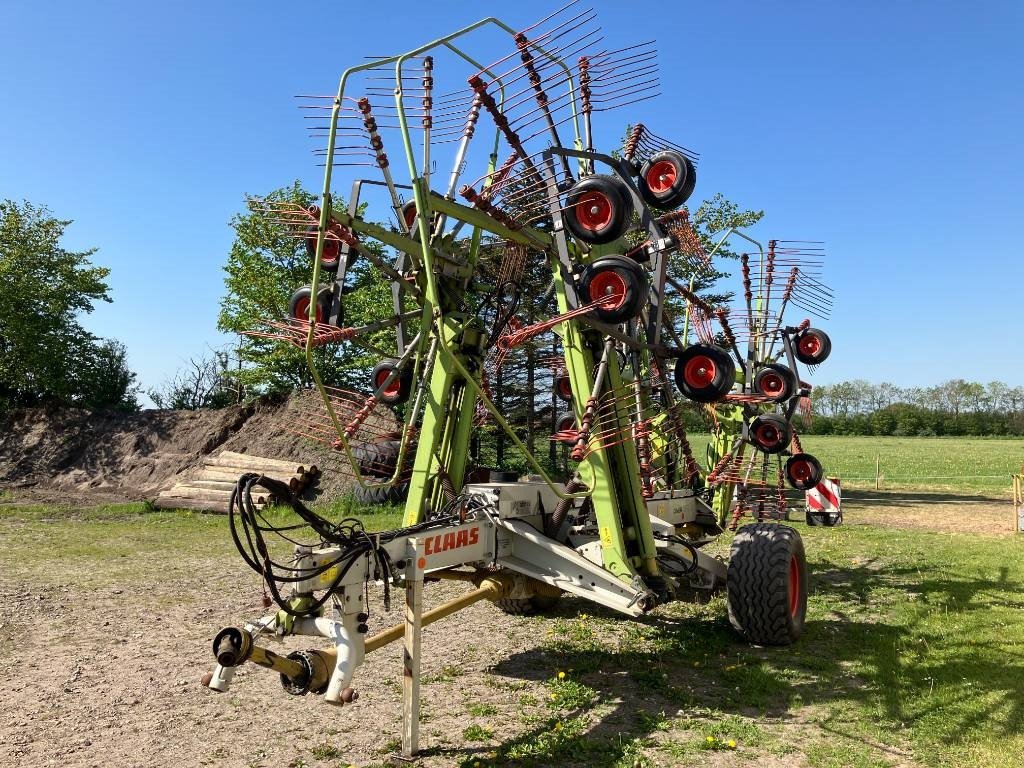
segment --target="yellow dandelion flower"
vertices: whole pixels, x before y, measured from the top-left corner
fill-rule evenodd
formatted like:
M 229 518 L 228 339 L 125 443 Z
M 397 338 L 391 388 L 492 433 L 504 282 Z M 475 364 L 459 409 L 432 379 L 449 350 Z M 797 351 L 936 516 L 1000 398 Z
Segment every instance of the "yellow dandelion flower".
M 730 739 L 727 743 L 727 744 L 730 749 L 734 749 L 737 747 L 737 743 L 734 739 Z
M 558 680 L 564 680 L 567 674 L 563 671 L 558 671 L 557 676 Z
M 563 726 L 561 722 L 557 722 L 555 725 L 555 729 L 559 731 L 562 730 Z
M 709 736 L 707 737 L 706 738 L 706 742 L 709 744 L 713 744 L 715 740 L 713 736 Z

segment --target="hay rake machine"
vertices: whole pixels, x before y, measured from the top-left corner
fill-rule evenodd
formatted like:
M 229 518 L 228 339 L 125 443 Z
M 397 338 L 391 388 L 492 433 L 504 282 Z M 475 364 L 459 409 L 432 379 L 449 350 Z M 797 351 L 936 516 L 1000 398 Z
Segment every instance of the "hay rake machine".
M 404 636 L 404 755 L 417 751 L 421 627 L 484 598 L 511 612 L 540 611 L 568 592 L 634 618 L 695 590 L 727 588 L 730 620 L 755 644 L 790 644 L 802 631 L 807 599 L 806 564 L 799 534 L 778 522 L 785 509 L 784 485 L 805 489 L 819 482 L 822 466 L 802 449 L 792 421 L 811 390 L 797 372 L 826 360 L 830 339 L 807 321 L 787 325 L 783 314 L 792 306 L 825 317 L 832 297 L 820 281 L 821 249 L 814 243 L 771 241 L 767 248 L 731 229 L 706 251 L 683 206 L 695 188 L 697 155 L 635 122 L 619 152 L 604 154 L 593 148 L 592 122 L 598 113 L 636 105 L 659 94 L 653 46 L 606 49 L 593 12 L 570 5 L 522 32 L 491 17 L 404 54 L 374 59 L 344 72 L 336 95 L 309 101 L 308 116 L 326 143 L 323 195 L 317 206 L 255 200 L 285 233 L 305 241 L 312 263 L 312 281 L 292 296 L 289 316 L 253 333 L 303 347 L 318 395 L 291 425 L 349 459 L 360 486 L 389 499 L 407 495 L 403 529 L 370 534 L 356 520 L 331 521 L 308 509 L 276 480 L 255 474 L 242 476 L 232 497 L 231 531 L 246 563 L 261 575 L 277 610 L 250 624 L 223 629 L 212 643 L 218 666 L 203 682 L 225 692 L 238 666 L 247 661 L 278 671 L 289 694 L 321 694 L 333 705 L 354 701 L 353 675 L 366 653 Z M 546 361 L 551 386 L 572 411 L 557 418 L 551 440 L 564 444 L 571 472 L 557 481 L 518 434 L 491 393 L 505 366 L 525 345 L 542 340 L 557 353 Z M 320 375 L 313 352 L 328 345 L 357 345 L 381 355 L 363 393 L 331 386 Z M 473 481 L 470 445 L 485 424 L 502 431 L 533 473 Z M 749 240 L 757 250 L 741 257 L 735 306 L 710 303 L 697 292 L 723 245 L 733 235 Z M 352 276 L 362 269 L 391 284 L 391 303 L 358 327 L 344 324 Z M 392 588 L 405 589 L 405 621 L 368 638 L 367 587 L 381 588 L 387 606 Z M 703 409 L 716 428 L 706 470 L 694 455 L 684 423 L 684 410 Z M 298 522 L 277 525 L 250 503 L 257 484 L 292 503 Z M 474 587 L 463 596 L 423 612 L 423 583 L 437 579 L 461 580 Z M 262 637 L 310 635 L 329 639 L 329 647 L 282 655 L 259 643 Z M 336 204 L 330 189 L 338 166 L 372 168 L 374 177 L 355 179 L 347 205 Z M 737 529 L 728 564 L 702 550 L 728 528 Z M 485 66 L 474 50 L 492 51 L 506 45 L 510 54 Z M 391 147 L 401 147 L 408 167 L 392 162 Z M 394 350 L 379 348 L 386 333 L 393 334 Z

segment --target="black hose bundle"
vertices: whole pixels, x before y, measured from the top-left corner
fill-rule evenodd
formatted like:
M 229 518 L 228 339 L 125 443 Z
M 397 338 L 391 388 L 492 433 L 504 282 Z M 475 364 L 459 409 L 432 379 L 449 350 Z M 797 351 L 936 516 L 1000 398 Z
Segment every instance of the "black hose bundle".
M 335 523 L 312 511 L 301 502 L 286 483 L 255 473 L 246 473 L 239 478 L 229 500 L 229 527 L 233 541 L 246 564 L 262 576 L 273 599 L 282 610 L 295 617 L 319 616 L 320 608 L 334 595 L 347 573 L 360 557 L 373 558 L 374 578 L 383 580 L 385 604 L 389 603 L 391 582 L 394 570 L 388 553 L 382 546 L 400 537 L 447 525 L 451 517 L 439 517 L 410 527 L 372 534 L 368 533 L 359 519 L 347 518 Z M 300 567 L 275 561 L 270 554 L 265 536 L 268 532 L 297 546 L 313 547 L 333 545 L 340 548 L 339 556 L 312 569 Z M 281 526 L 269 521 L 253 502 L 253 488 L 262 487 L 281 501 L 289 505 L 302 522 Z M 326 573 L 336 568 L 333 579 L 319 598 L 312 597 L 297 607 L 280 594 L 280 585 L 305 581 Z M 318 538 L 312 542 L 298 541 L 292 532 L 309 528 Z

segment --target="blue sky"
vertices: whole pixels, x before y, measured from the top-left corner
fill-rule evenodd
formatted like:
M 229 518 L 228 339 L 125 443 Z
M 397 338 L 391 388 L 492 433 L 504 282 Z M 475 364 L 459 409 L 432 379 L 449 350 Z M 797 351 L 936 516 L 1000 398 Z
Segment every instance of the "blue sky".
M 1020 254 L 1024 53 L 1024 4 L 1017 2 L 890 2 L 595 3 L 608 43 L 619 46 L 657 37 L 663 96 L 640 107 L 599 115 L 598 145 L 615 143 L 626 123 L 640 121 L 702 154 L 696 199 L 721 192 L 742 205 L 767 211 L 754 237 L 826 240 L 829 256 L 825 276 L 838 298 L 831 322 L 822 324 L 834 340 L 833 356 L 815 375 L 819 384 L 856 377 L 925 386 L 953 377 L 1024 384 L 1024 268 Z M 59 217 L 73 219 L 64 243 L 69 248 L 98 247 L 94 262 L 110 268 L 113 304 L 100 306 L 84 323 L 96 334 L 123 339 L 144 386 L 157 386 L 193 355 L 224 342 L 215 329 L 224 265 L 233 234 L 228 224 L 247 194 L 261 194 L 297 179 L 318 190 L 322 180 L 293 95 L 334 92 L 341 70 L 363 57 L 405 50 L 477 19 L 484 6 L 462 3 L 237 3 L 8 2 L 0 14 L 0 196 L 47 205 Z M 517 29 L 545 16 L 557 3 L 517 2 L 502 16 Z

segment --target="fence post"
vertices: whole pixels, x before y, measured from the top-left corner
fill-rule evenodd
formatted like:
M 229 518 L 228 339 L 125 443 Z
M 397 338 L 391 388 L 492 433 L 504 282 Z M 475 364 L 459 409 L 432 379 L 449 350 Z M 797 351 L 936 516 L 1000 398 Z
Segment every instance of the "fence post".
M 875 484 L 875 490 L 878 491 L 880 490 L 880 455 L 876 453 L 876 461 Z
M 1020 474 L 1012 475 L 1013 491 L 1014 529 L 1017 532 L 1024 532 L 1024 486 L 1024 465 L 1022 465 Z

